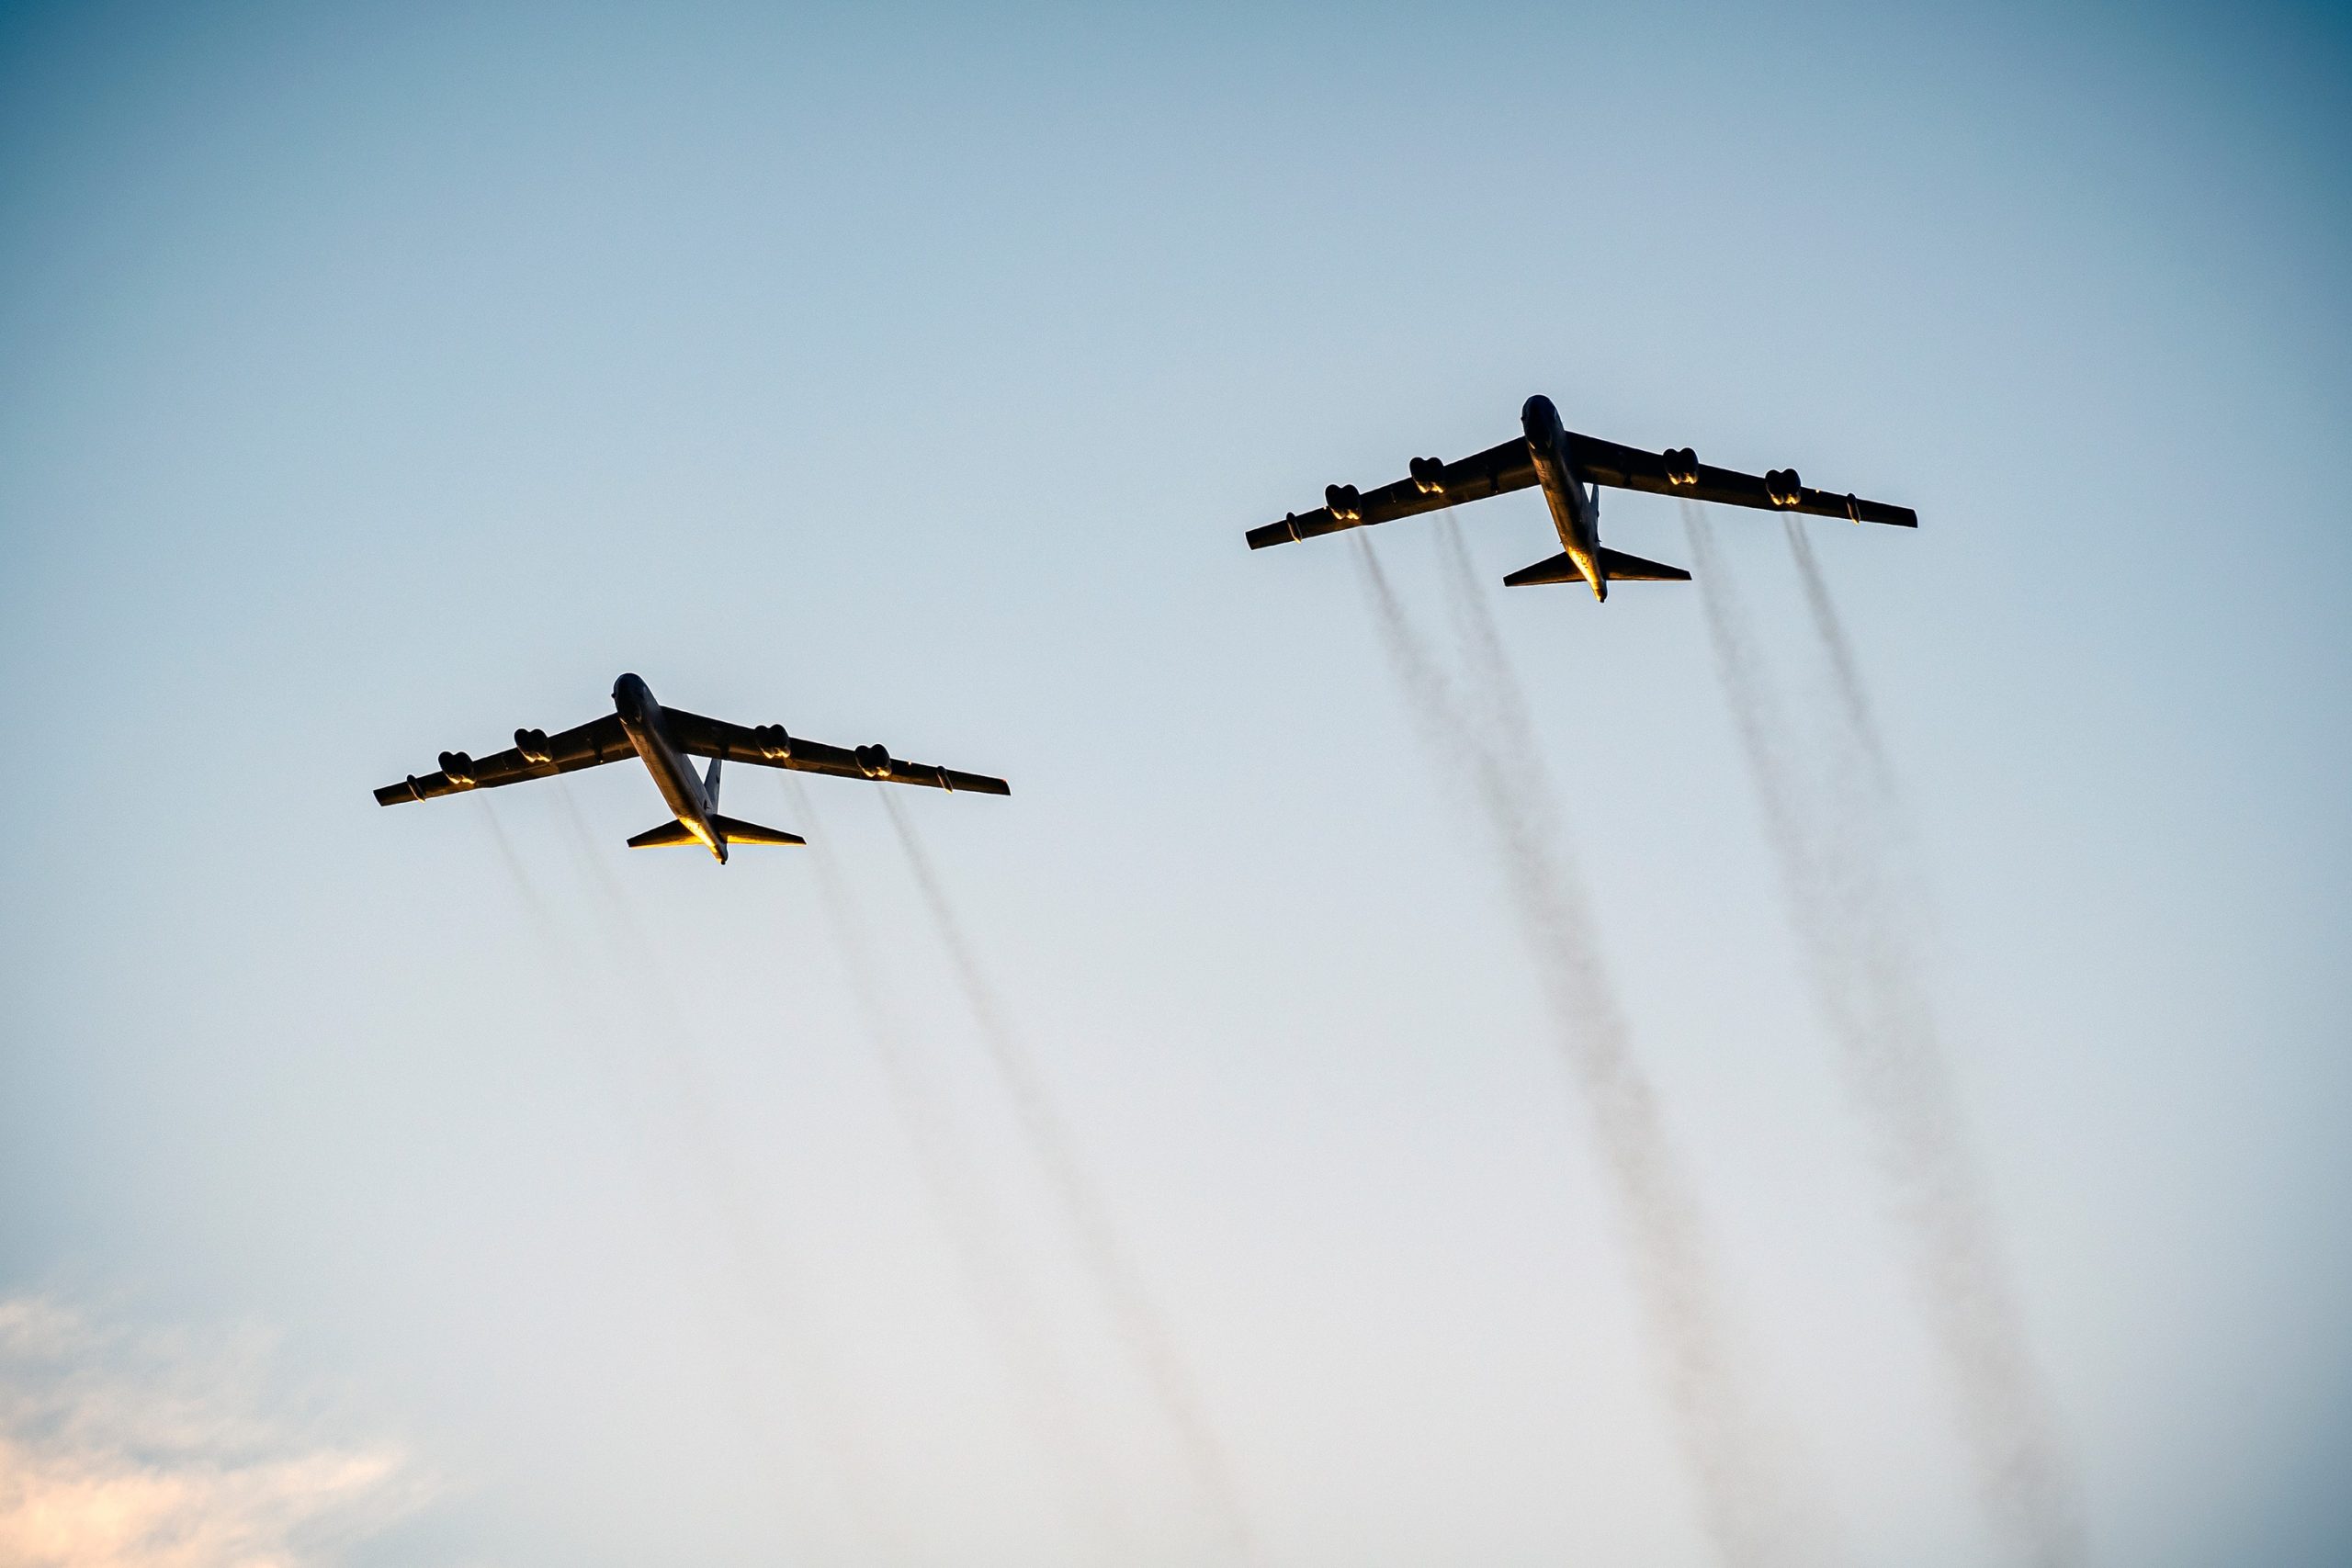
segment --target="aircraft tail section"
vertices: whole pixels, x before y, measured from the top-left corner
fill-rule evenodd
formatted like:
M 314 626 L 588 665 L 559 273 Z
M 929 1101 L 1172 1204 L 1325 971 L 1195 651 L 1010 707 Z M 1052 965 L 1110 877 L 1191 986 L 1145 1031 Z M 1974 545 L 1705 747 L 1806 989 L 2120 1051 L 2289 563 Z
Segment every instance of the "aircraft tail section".
M 1605 581 L 1690 581 L 1690 573 L 1682 569 L 1648 560 L 1603 547 L 1596 552 Z M 1509 586 L 1585 582 L 1584 575 L 1571 556 L 1564 552 L 1507 575 L 1503 581 Z
M 744 844 L 789 846 L 805 844 L 807 840 L 796 834 L 712 813 L 707 821 L 725 845 Z M 682 821 L 674 821 L 629 838 L 628 843 L 630 848 L 702 846 L 702 840 Z
M 1507 575 L 1503 581 L 1506 586 L 1518 586 L 1585 581 L 1582 571 L 1570 555 L 1562 552 Z
M 714 814 L 710 818 L 711 824 L 729 844 L 776 845 L 781 846 L 805 845 L 807 840 L 800 835 Z
M 1611 581 L 1686 581 L 1691 579 L 1688 570 L 1604 547 L 1598 550 L 1598 557 L 1608 579 Z

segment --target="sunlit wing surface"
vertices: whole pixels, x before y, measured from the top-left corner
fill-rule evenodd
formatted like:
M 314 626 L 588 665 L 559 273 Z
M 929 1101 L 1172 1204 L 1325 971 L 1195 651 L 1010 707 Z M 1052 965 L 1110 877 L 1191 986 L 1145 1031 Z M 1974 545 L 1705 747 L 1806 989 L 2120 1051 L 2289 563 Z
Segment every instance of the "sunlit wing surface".
M 1568 451 L 1579 477 L 1594 484 L 1706 502 L 1916 528 L 1919 525 L 1915 509 L 1804 487 L 1794 469 L 1774 471 L 1762 477 L 1701 464 L 1688 447 L 1673 453 L 1657 454 L 1569 432 Z
M 1412 477 L 1366 492 L 1348 486 L 1327 486 L 1325 507 L 1250 530 L 1247 536 L 1251 549 L 1410 516 L 1536 485 L 1538 478 L 1524 437 L 1520 437 L 1448 465 L 1434 459 L 1415 459 Z
M 664 708 L 664 719 L 679 748 L 685 752 L 736 762 L 940 788 L 944 790 L 1010 795 L 1009 784 L 1001 779 L 892 758 L 880 745 L 844 749 L 787 734 L 781 726 L 747 727 L 708 718 L 674 708 Z
M 702 847 L 723 865 L 734 846 L 800 846 L 802 836 L 718 813 L 725 761 L 970 793 L 1009 795 L 1009 785 L 1001 779 L 895 759 L 880 744 L 846 749 L 793 738 L 780 725 L 740 726 L 662 705 L 641 676 L 626 671 L 614 682 L 612 715 L 551 737 L 537 729 L 517 729 L 513 749 L 477 761 L 462 752 L 444 752 L 439 772 L 378 789 L 376 799 L 386 806 L 551 776 L 630 757 L 641 761 L 672 817 L 628 840 L 631 848 Z
M 1777 470 L 1761 477 L 1699 463 L 1690 448 L 1657 454 L 1570 432 L 1566 434 L 1567 455 L 1576 477 L 1583 482 L 1706 502 L 1910 527 L 1918 525 L 1915 510 L 1804 487 L 1793 470 Z M 1252 549 L 1402 518 L 1537 485 L 1536 468 L 1524 436 L 1452 463 L 1415 458 L 1408 478 L 1370 491 L 1337 485 L 1326 488 L 1326 506 L 1252 529 L 1246 537 Z
M 376 789 L 375 796 L 379 806 L 429 799 L 477 788 L 494 787 L 637 758 L 637 753 L 617 714 L 609 714 L 583 725 L 552 735 L 532 730 L 517 731 L 515 747 L 478 760 L 461 752 L 443 754 L 441 770 Z

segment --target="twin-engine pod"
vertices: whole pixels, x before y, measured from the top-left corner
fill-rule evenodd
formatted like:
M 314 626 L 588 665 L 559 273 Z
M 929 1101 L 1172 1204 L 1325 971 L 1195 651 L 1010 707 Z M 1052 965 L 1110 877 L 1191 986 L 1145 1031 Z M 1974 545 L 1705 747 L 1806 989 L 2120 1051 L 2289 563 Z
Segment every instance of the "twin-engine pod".
M 1418 491 L 1424 495 L 1438 495 L 1443 492 L 1442 473 L 1444 466 L 1442 460 L 1433 457 L 1415 457 L 1409 464 L 1410 476 Z
M 1699 464 L 1694 449 L 1688 447 L 1668 449 L 1662 456 L 1667 479 L 1670 486 L 1677 489 L 1695 487 L 1699 479 Z
M 770 762 L 781 762 L 788 761 L 792 754 L 790 739 L 784 727 L 777 725 L 755 726 L 752 731 L 753 741 L 763 758 Z
M 1775 506 L 1787 508 L 1798 506 L 1803 499 L 1803 484 L 1797 469 L 1770 469 L 1765 477 L 1768 496 Z
M 866 777 L 878 780 L 888 778 L 891 773 L 893 761 L 884 747 L 879 743 L 869 746 L 861 746 L 854 750 L 854 756 L 859 769 Z
M 477 781 L 474 762 L 469 754 L 461 751 L 441 753 L 437 760 L 441 771 L 454 785 L 466 788 L 473 787 Z
M 1357 486 L 1334 484 L 1326 487 L 1326 503 L 1335 521 L 1350 524 L 1362 522 L 1361 493 Z
M 534 765 L 549 765 L 553 760 L 548 745 L 548 739 L 544 729 L 518 728 L 514 737 L 515 747 L 526 761 Z

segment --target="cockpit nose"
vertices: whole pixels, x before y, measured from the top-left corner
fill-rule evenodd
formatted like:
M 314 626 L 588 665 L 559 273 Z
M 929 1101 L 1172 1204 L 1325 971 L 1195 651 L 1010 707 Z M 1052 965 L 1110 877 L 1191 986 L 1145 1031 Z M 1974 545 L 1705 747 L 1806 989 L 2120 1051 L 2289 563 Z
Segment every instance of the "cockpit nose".
M 1526 434 L 1532 437 L 1557 431 L 1560 427 L 1555 408 L 1547 397 L 1540 393 L 1528 398 L 1522 408 L 1522 426 Z
M 624 673 L 616 680 L 612 694 L 616 708 L 624 717 L 634 718 L 641 716 L 647 706 L 650 692 L 642 679 L 634 673 Z

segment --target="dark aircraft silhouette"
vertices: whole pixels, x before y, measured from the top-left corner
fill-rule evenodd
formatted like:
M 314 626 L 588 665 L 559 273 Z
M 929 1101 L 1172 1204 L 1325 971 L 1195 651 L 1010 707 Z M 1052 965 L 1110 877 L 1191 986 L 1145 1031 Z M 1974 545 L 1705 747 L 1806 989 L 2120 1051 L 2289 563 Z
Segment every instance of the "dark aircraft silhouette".
M 626 672 L 615 682 L 613 713 L 554 736 L 535 728 L 515 730 L 514 748 L 476 761 L 464 752 L 441 753 L 439 772 L 376 789 L 378 804 L 387 806 L 555 775 L 634 757 L 644 762 L 676 819 L 628 840 L 631 848 L 700 844 L 724 864 L 729 844 L 797 845 L 807 842 L 801 836 L 722 816 L 716 811 L 723 761 L 1001 795 L 1011 793 L 1003 780 L 893 759 L 880 744 L 846 750 L 787 735 L 781 726 L 741 727 L 660 705 L 639 676 Z M 692 755 L 710 758 L 707 774 L 699 778 L 685 759 Z
M 1544 492 L 1564 551 L 1505 577 L 1506 585 L 1584 581 L 1604 601 L 1609 581 L 1689 581 L 1688 571 L 1606 548 L 1599 543 L 1599 488 L 1608 486 L 1716 502 L 1917 527 L 1914 510 L 1805 488 L 1794 469 L 1770 471 L 1762 478 L 1700 464 L 1690 447 L 1656 454 L 1564 430 L 1553 403 L 1539 393 L 1522 406 L 1522 436 L 1453 463 L 1416 457 L 1408 479 L 1364 493 L 1351 486 L 1328 486 L 1325 507 L 1250 530 L 1246 537 L 1251 549 L 1390 521 L 1539 484 Z

